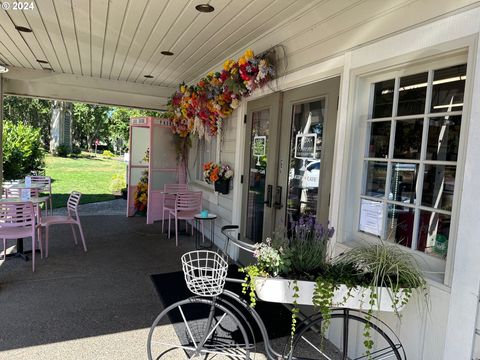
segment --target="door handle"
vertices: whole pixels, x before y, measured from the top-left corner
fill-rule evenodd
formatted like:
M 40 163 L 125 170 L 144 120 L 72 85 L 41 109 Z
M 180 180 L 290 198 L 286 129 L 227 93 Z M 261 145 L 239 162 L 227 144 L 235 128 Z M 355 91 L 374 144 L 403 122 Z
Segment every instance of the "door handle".
M 271 185 L 267 185 L 267 190 L 266 201 L 265 199 L 264 204 L 268 207 L 272 207 L 272 200 L 273 186 Z
M 282 202 L 282 187 L 280 186 L 276 186 L 275 195 L 275 199 L 274 206 L 276 209 L 280 209 L 283 207 Z

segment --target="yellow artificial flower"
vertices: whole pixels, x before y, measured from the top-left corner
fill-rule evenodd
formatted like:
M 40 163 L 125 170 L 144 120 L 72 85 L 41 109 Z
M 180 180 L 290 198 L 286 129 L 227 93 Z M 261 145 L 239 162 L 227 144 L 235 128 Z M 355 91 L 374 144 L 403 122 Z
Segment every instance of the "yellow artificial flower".
M 180 92 L 183 93 L 185 93 L 186 89 L 186 88 L 183 84 L 180 88 Z
M 238 68 L 232 68 L 231 70 L 231 74 L 236 74 L 238 72 Z
M 244 55 L 244 56 L 247 60 L 253 58 L 254 56 L 254 54 L 252 50 L 251 49 L 247 49 Z
M 239 62 L 238 60 L 239 65 L 243 65 L 247 63 L 247 59 L 243 56 L 239 59 Z
M 228 71 L 232 68 L 235 63 L 234 60 L 228 59 L 224 62 L 223 69 L 224 67 L 224 70 Z

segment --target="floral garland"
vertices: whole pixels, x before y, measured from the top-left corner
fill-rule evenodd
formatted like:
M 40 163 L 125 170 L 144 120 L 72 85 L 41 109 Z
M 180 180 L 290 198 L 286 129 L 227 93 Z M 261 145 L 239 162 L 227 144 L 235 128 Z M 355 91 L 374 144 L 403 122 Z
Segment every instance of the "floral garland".
M 275 72 L 273 66 L 265 55 L 255 56 L 252 50 L 248 49 L 238 61 L 229 59 L 225 61 L 222 72 L 210 72 L 195 85 L 189 86 L 182 83 L 169 100 L 168 105 L 168 110 L 165 117 L 171 120 L 173 133 L 182 138 L 187 138 L 191 133 L 200 138 L 204 137 L 208 139 L 216 135 L 224 119 L 228 117 L 239 105 L 242 97 L 250 95 L 257 88 L 262 87 L 273 78 Z

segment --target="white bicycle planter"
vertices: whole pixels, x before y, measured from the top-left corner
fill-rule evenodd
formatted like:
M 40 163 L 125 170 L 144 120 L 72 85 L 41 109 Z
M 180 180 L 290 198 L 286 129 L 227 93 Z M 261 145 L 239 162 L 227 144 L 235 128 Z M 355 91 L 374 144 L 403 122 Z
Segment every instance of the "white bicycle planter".
M 326 337 L 320 331 L 323 321 L 321 314 L 315 314 L 303 320 L 298 326 L 294 338 L 287 342 L 283 355 L 273 349 L 263 321 L 258 313 L 240 296 L 223 288 L 226 281 L 241 283 L 242 280 L 226 278 L 228 264 L 222 255 L 212 251 L 193 251 L 182 256 L 182 263 L 187 286 L 196 296 L 174 303 L 162 311 L 153 322 L 148 337 L 147 346 L 148 360 L 204 358 L 255 359 L 257 340 L 263 341 L 267 357 L 274 360 L 327 359 L 333 360 L 388 359 L 406 360 L 406 356 L 400 341 L 390 328 L 380 320 L 361 311 L 345 307 L 332 309 L 331 314 L 329 332 Z M 292 303 L 291 281 L 283 279 L 271 279 L 259 278 L 257 284 L 257 295 L 262 300 L 274 302 Z M 369 356 L 362 346 L 363 341 L 358 341 L 353 334 L 364 327 L 368 324 L 375 347 L 369 350 Z M 231 243 L 245 250 L 253 252 L 253 246 L 228 235 L 230 231 L 236 230 L 238 226 L 230 225 L 222 227 L 222 233 L 227 237 L 225 251 Z M 304 296 L 296 301 L 300 304 L 311 305 L 313 282 L 299 282 Z M 256 339 L 252 324 L 256 325 L 260 331 L 262 339 Z M 358 296 L 352 296 L 352 302 L 345 304 L 352 307 L 354 299 L 365 297 L 359 290 Z M 173 323 L 175 334 L 168 326 L 170 319 L 176 319 Z M 391 303 L 380 306 L 386 310 L 392 311 Z

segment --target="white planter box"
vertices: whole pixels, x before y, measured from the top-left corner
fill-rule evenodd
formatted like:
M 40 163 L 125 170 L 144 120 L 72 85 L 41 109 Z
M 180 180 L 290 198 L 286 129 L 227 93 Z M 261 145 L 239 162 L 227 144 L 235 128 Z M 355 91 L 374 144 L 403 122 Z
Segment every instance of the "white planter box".
M 258 298 L 263 301 L 279 303 L 286 303 L 291 304 L 294 302 L 293 293 L 294 281 L 280 278 L 271 278 L 257 277 L 255 280 L 255 290 Z M 332 307 L 349 308 L 363 310 L 369 310 L 371 307 L 369 303 L 371 291 L 370 288 L 357 287 L 352 290 L 347 299 L 348 289 L 347 285 L 342 285 L 335 291 L 332 303 Z M 299 296 L 297 299 L 297 304 L 302 305 L 313 305 L 312 300 L 315 287 L 315 282 L 311 281 L 302 281 L 298 280 L 297 284 L 299 288 Z M 378 302 L 373 306 L 373 310 L 378 311 L 393 312 L 394 308 L 392 298 L 393 295 L 389 289 L 383 287 L 378 289 Z M 400 300 L 397 306 L 397 311 L 401 311 L 405 305 L 401 305 L 404 293 L 400 291 Z

